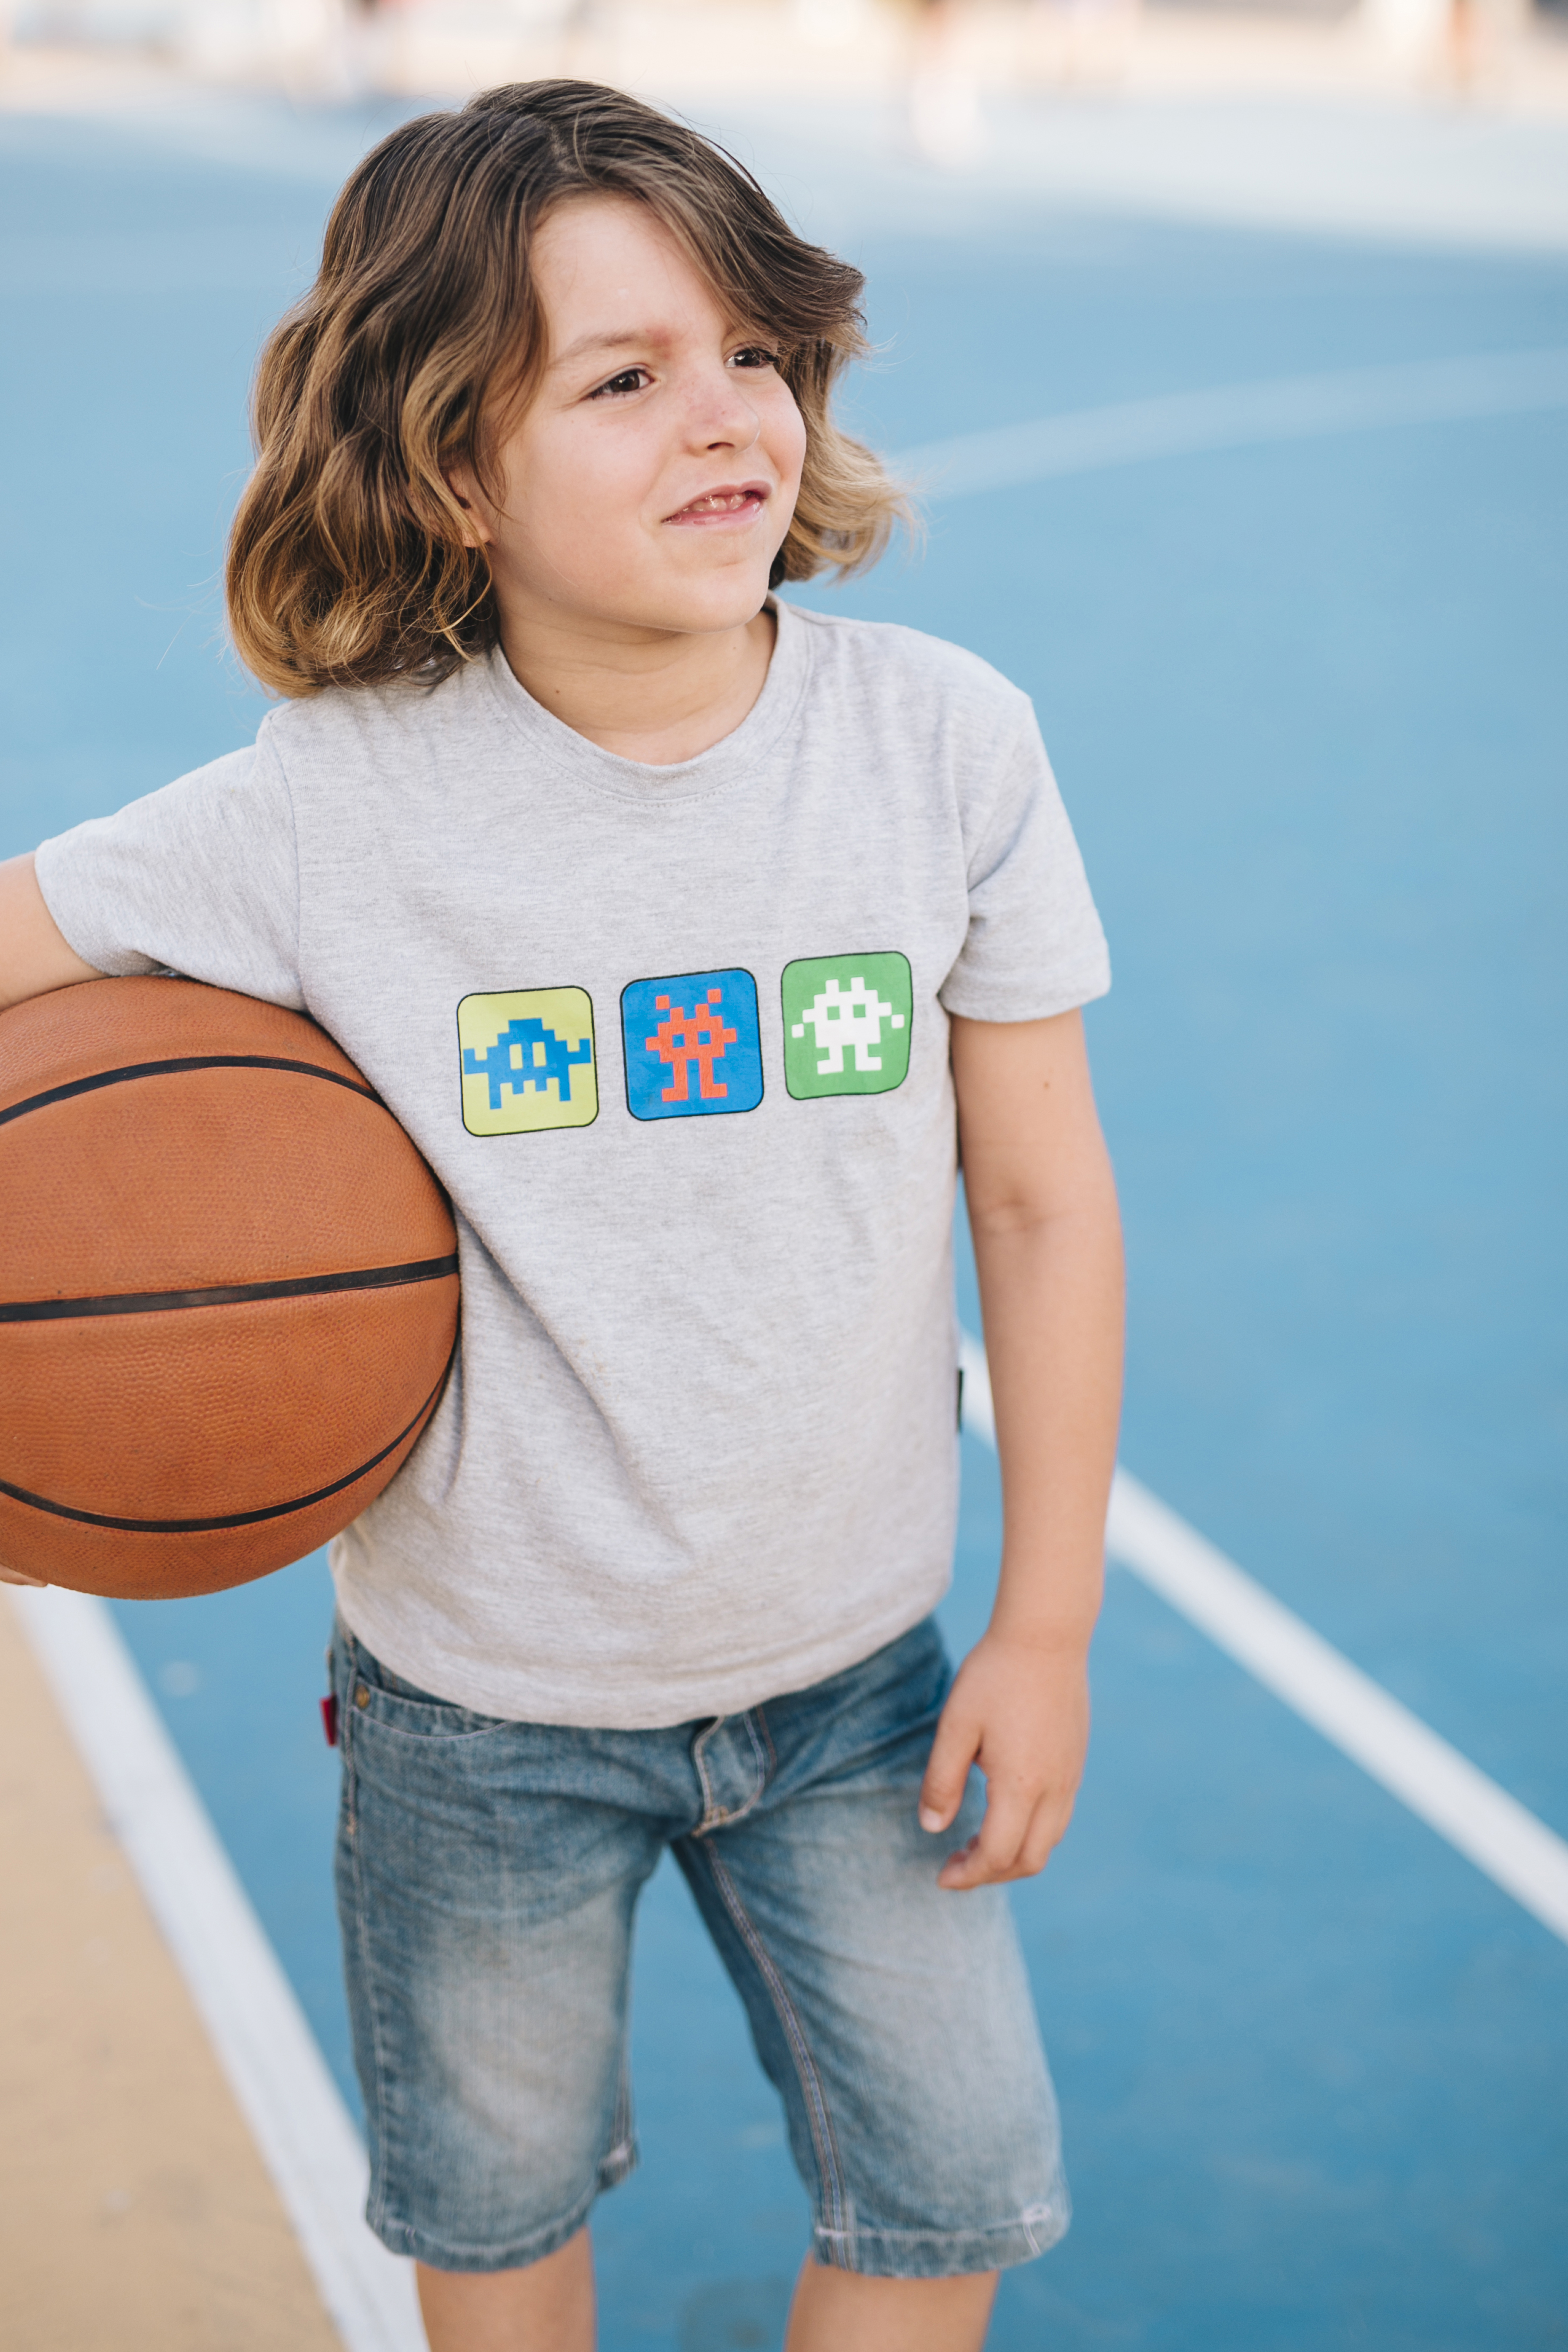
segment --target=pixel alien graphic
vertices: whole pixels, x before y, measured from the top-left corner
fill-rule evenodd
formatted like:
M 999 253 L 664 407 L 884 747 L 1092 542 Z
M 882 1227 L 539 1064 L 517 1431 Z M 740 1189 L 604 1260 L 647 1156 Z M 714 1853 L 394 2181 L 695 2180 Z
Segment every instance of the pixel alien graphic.
M 697 1066 L 700 1098 L 719 1099 L 727 1096 L 727 1086 L 714 1077 L 714 1062 L 722 1057 L 727 1045 L 737 1042 L 738 1031 L 726 1024 L 722 1010 L 722 991 L 716 987 L 706 991 L 706 1000 L 689 1016 L 683 1005 L 672 1008 L 670 996 L 662 993 L 654 999 L 655 1010 L 664 1014 L 654 1034 L 644 1039 L 646 1051 L 656 1054 L 674 1071 L 673 1082 L 661 1092 L 664 1103 L 689 1100 L 689 1071 L 694 1061 Z
M 546 1095 L 552 1077 L 557 1083 L 561 1104 L 570 1102 L 570 1066 L 591 1061 L 592 1043 L 585 1037 L 575 1048 L 536 1016 L 513 1017 L 484 1055 L 465 1045 L 463 1065 L 465 1075 L 486 1076 L 491 1110 L 502 1108 L 502 1087 L 510 1087 L 518 1099 L 530 1086 Z
M 865 1073 L 883 1069 L 881 1054 L 872 1049 L 881 1046 L 883 1020 L 888 1019 L 894 1031 L 904 1028 L 906 1017 L 868 987 L 862 976 L 852 975 L 847 992 L 841 991 L 838 980 L 831 977 L 792 1028 L 793 1037 L 803 1038 L 807 1025 L 811 1026 L 820 1056 L 817 1066 L 819 1076 L 844 1073 L 846 1049 L 853 1055 L 853 1068 Z

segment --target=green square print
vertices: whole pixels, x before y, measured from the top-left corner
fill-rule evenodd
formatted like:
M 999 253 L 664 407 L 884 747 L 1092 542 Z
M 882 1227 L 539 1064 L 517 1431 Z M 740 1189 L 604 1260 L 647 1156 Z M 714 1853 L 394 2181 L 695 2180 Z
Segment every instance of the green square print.
M 913 983 L 909 961 L 898 951 L 800 959 L 787 965 L 781 977 L 786 1083 L 789 1095 L 799 1098 L 883 1093 L 901 1086 L 908 1069 L 913 1009 Z

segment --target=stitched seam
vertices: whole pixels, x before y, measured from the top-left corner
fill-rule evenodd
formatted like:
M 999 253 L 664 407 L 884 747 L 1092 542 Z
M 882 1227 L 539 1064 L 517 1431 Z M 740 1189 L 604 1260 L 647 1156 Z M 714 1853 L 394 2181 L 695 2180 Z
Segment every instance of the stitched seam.
M 715 1791 L 708 1773 L 706 1751 L 706 1744 L 722 1726 L 725 1717 L 716 1717 L 697 1737 L 693 1747 L 693 1760 L 698 1774 L 703 1801 L 703 1814 L 692 1834 L 699 1836 L 726 1818 L 716 1807 Z
M 824 2093 L 799 2018 L 781 1977 L 741 1902 L 727 1868 L 711 1846 L 706 1850 L 721 1897 L 765 1982 L 789 2041 L 810 2119 L 813 2143 L 834 2226 L 828 2233 L 838 2239 L 850 2236 L 839 2160 Z
M 361 1979 L 370 2017 L 379 2126 L 378 2152 L 384 2157 L 384 2141 L 387 2124 L 386 2070 L 383 2054 L 379 1985 L 371 1971 L 368 1931 L 369 1905 L 363 1882 L 363 1843 L 357 1805 L 357 1776 L 353 1761 L 352 1685 L 358 1675 L 357 1643 L 352 1636 L 345 1658 L 350 1670 L 343 1685 L 350 1704 L 340 1706 L 340 1716 L 345 1719 L 341 1739 L 344 1769 L 350 1783 L 350 1812 L 357 1916 L 356 1937 L 360 1947 Z M 373 2202 L 372 2225 L 386 2225 L 389 2221 L 385 2195 L 385 2162 L 381 2165 Z
M 1020 2230 L 1037 2253 L 1041 2251 L 1034 2237 L 1033 2222 L 1041 2218 L 1041 2209 L 1029 2208 L 1013 2221 L 955 2230 L 898 2230 L 857 2222 L 853 2229 L 836 2229 L 820 2221 L 814 2225 L 814 2236 L 845 2244 L 871 2240 L 904 2244 L 935 2243 L 941 2245 L 1006 2237 Z M 1045 2215 L 1054 2218 L 1048 2207 Z
M 303 917 L 303 896 L 298 807 L 287 761 L 275 738 L 275 730 L 268 730 L 266 748 L 275 762 L 282 782 L 288 810 L 294 857 L 294 971 L 296 978 L 302 982 L 301 961 L 301 938 Z M 263 747 L 258 733 L 257 751 Z
M 580 764 L 570 749 L 544 740 L 530 740 L 530 731 L 510 705 L 490 659 L 483 664 L 482 681 L 490 697 L 492 708 L 511 737 L 520 737 L 547 760 L 556 777 L 575 787 L 583 784 L 601 796 L 647 811 L 651 803 L 635 781 L 622 787 L 594 772 L 589 761 Z M 801 677 L 789 708 L 779 710 L 773 733 L 749 750 L 747 757 L 754 772 L 790 734 L 817 673 L 816 649 L 808 637 L 801 641 Z M 653 814 L 697 808 L 740 788 L 749 781 L 749 776 L 731 775 L 685 793 L 674 793 L 652 804 Z
M 751 1715 L 748 1711 L 741 1719 L 746 1727 L 758 1769 L 756 1785 L 743 1804 L 727 1815 L 722 1825 L 727 1827 L 741 1822 L 754 1810 L 763 1795 L 767 1779 L 768 1760 L 751 1719 Z
M 748 1803 L 754 1804 L 761 1795 L 768 1772 L 768 1759 L 758 1733 L 752 1712 L 748 1711 L 744 1719 L 758 1767 L 758 1780 L 756 1790 Z
M 767 1748 L 768 1774 L 776 1773 L 778 1769 L 778 1759 L 764 1706 L 759 1706 L 751 1712 Z
M 384 2222 L 385 2232 L 401 2242 L 391 2250 L 406 2253 L 439 2268 L 451 2266 L 454 2255 L 461 2260 L 478 2255 L 482 2267 L 490 2268 L 498 2249 L 461 2241 L 442 2242 L 413 2222 L 389 2220 Z M 561 2220 L 535 2231 L 521 2248 L 506 2250 L 500 2267 L 527 2267 L 554 2249 L 547 2245 L 539 2252 L 539 2242 L 552 2240 L 557 2249 L 578 2232 L 602 2191 L 597 2181 Z
M 601 2168 L 624 2160 L 628 2164 L 633 2159 L 635 2144 L 630 2078 L 623 2022 L 615 2108 L 612 2125 L 613 2145 L 601 2160 Z

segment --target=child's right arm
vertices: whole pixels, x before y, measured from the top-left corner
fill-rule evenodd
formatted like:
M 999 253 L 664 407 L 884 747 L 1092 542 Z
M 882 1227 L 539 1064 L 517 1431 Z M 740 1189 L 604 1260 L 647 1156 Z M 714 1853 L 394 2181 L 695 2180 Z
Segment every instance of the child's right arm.
M 36 878 L 31 853 L 0 863 L 0 1010 L 56 989 L 102 976 L 69 948 L 53 919 Z
M 55 989 L 102 976 L 70 950 L 50 915 L 35 877 L 31 853 L 0 863 L 0 1010 Z M 40 1581 L 0 1564 L 0 1583 L 35 1584 Z

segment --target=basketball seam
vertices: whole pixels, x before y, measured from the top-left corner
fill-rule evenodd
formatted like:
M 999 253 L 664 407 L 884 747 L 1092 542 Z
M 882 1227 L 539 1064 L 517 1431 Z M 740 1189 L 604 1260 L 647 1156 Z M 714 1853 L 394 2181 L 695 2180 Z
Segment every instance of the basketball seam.
M 320 1066 L 286 1057 L 222 1055 L 185 1056 L 134 1065 L 92 1074 L 0 1109 L 0 1126 L 31 1112 L 96 1090 L 147 1077 L 222 1068 L 270 1069 L 303 1075 L 341 1087 L 384 1108 L 380 1097 L 368 1085 Z
M 71 1521 L 118 1532 L 181 1535 L 217 1532 L 266 1523 L 310 1507 L 351 1486 L 379 1465 L 426 1420 L 438 1402 L 457 1352 L 455 1340 L 438 1381 L 411 1422 L 389 1444 L 345 1476 L 306 1496 L 252 1511 L 201 1519 L 136 1519 L 102 1515 L 56 1503 L 0 1479 L 0 1494 L 22 1504 Z
M 0 1302 L 0 1326 L 142 1313 L 172 1312 L 391 1287 L 444 1278 L 458 1272 L 458 1258 L 455 1253 L 436 1258 L 383 1266 L 254 1283 L 145 1294 L 106 1294 L 61 1298 Z

